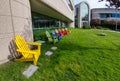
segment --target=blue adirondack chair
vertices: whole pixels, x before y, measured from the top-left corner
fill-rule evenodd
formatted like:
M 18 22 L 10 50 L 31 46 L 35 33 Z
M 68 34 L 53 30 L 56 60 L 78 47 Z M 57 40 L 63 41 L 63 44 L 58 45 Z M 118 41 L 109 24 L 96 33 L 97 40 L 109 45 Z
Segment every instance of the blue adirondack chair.
M 54 30 L 52 30 L 52 35 L 54 38 L 58 38 L 58 40 L 61 40 L 62 39 L 62 35 L 60 34 L 56 34 Z

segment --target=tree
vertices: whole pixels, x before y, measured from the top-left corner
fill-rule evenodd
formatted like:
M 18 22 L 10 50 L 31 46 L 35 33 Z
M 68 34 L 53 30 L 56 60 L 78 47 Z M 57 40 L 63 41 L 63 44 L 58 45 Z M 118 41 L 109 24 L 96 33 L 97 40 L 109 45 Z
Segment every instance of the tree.
M 117 29 L 117 11 L 119 7 L 120 9 L 120 0 L 99 0 L 99 2 L 105 1 L 109 3 L 107 4 L 106 2 L 106 6 L 110 8 L 113 7 L 111 8 L 115 8 L 116 12 L 116 31 Z
M 109 3 L 107 4 L 106 2 L 106 6 L 110 8 L 111 7 L 113 7 L 117 9 L 120 7 L 120 0 L 99 0 L 99 2 L 105 1 Z
M 101 23 L 100 19 L 92 19 L 91 21 L 91 25 L 94 26 L 100 26 L 101 24 Z

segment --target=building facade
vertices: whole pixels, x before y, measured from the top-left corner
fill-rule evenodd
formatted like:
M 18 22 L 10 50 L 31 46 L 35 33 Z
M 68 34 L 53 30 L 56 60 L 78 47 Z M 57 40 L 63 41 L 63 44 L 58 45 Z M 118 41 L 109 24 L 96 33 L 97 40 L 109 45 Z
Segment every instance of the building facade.
M 73 0 L 0 0 L 0 35 L 0 64 L 4 63 L 8 61 L 9 61 L 9 56 L 14 53 L 13 52 L 12 49 L 14 49 L 14 45 L 12 45 L 14 42 L 14 38 L 16 35 L 20 35 L 24 37 L 27 41 L 33 41 L 33 35 L 32 26 L 40 27 L 53 26 L 65 26 L 74 27 L 74 11 Z M 32 23 L 33 21 L 33 25 Z
M 120 10 L 116 10 L 111 8 L 94 8 L 96 9 L 92 9 L 91 12 L 91 19 L 95 19 L 106 20 L 117 20 L 115 19 L 120 20 Z
M 84 26 L 90 25 L 90 8 L 89 4 L 85 1 L 82 1 L 82 2 L 76 5 L 75 6 L 75 27 L 79 27 L 80 28 Z
M 31 4 L 32 15 L 33 27 L 37 28 L 46 27 L 67 27 L 65 26 L 70 27 L 74 27 L 74 8 L 73 1 L 71 0 L 30 0 Z

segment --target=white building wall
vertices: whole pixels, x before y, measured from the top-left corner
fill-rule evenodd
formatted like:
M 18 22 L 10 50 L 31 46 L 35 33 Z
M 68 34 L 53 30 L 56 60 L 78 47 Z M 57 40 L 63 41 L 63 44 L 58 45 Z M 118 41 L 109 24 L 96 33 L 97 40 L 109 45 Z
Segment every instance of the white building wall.
M 33 39 L 32 31 L 31 22 L 31 12 L 30 7 L 29 0 L 0 0 L 0 64 L 1 64 L 8 61 L 8 57 L 10 54 L 9 48 L 10 44 L 11 41 L 14 40 L 15 35 L 21 35 L 25 37 L 28 41 L 32 41 Z
M 0 64 L 7 62 L 8 60 L 9 55 L 11 55 L 10 51 L 11 49 L 9 48 L 10 46 L 11 41 L 15 39 L 13 38 L 17 35 L 21 35 L 28 41 L 33 41 L 33 36 L 31 18 L 31 14 L 30 1 L 33 2 L 31 1 L 35 2 L 32 0 L 0 0 Z M 66 2 L 66 0 L 36 0 L 36 2 L 38 1 L 42 2 L 41 1 L 45 4 L 46 4 L 47 7 L 52 7 L 54 11 L 51 12 L 55 12 L 61 14 L 62 14 L 63 18 L 64 18 L 68 19 L 70 27 L 74 27 L 74 22 L 73 24 L 74 18 L 74 9 L 73 11 L 71 10 L 70 9 Z M 39 6 L 38 8 L 35 10 L 39 10 Z M 44 10 L 43 11 L 48 11 L 46 10 L 42 9 Z M 36 4 L 40 5 L 37 3 L 36 3 Z M 42 13 L 45 14 L 44 12 Z M 70 0 L 72 1 L 74 0 Z
M 41 0 L 41 1 L 50 6 L 54 9 L 59 12 L 73 21 L 74 21 L 74 11 L 71 10 L 68 5 L 66 1 L 67 0 Z M 74 5 L 73 4 L 73 6 L 74 6 Z
M 51 17 L 57 19 L 61 21 L 64 21 L 69 23 L 73 23 L 74 19 L 74 9 L 73 0 L 70 0 L 73 7 L 73 9 L 72 11 L 68 5 L 66 0 L 30 0 L 31 4 L 32 8 L 31 6 L 33 12 L 35 12 L 39 14 L 45 15 L 49 17 Z M 69 25 L 74 27 L 74 24 L 71 24 Z
M 92 9 L 91 14 L 92 15 L 91 18 L 94 19 L 101 19 L 100 16 L 100 14 L 105 14 L 103 13 L 107 14 L 114 13 L 116 14 L 116 10 L 111 8 L 94 8 L 96 9 Z M 108 18 L 108 20 L 111 19 L 117 19 L 115 18 Z M 120 10 L 117 10 L 117 13 L 120 13 Z M 107 19 L 106 17 L 105 19 Z

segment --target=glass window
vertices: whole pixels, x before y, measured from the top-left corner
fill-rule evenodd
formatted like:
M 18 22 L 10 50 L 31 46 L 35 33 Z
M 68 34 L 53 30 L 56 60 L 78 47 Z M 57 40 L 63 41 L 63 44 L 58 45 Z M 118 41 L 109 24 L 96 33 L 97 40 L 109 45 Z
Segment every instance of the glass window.
M 117 14 L 117 18 L 120 18 L 120 14 Z
M 75 18 L 75 27 L 78 27 L 78 18 Z
M 32 13 L 32 24 L 33 28 L 44 28 L 57 27 L 64 27 L 60 24 L 63 23 L 67 23 L 65 22 L 60 21 L 62 22 L 59 21 L 61 20 L 57 20 L 53 18 L 41 15 L 36 13 Z M 64 25 L 65 27 L 67 26 L 65 25 Z
M 88 21 L 89 20 L 89 16 L 88 18 L 89 15 L 89 11 L 88 13 L 89 9 L 89 8 L 87 4 L 85 3 L 81 3 L 81 11 L 82 21 Z
M 114 18 L 118 17 L 116 18 L 120 18 L 120 14 L 114 14 L 116 13 L 112 14 L 112 17 Z
M 75 16 L 78 16 L 78 8 L 74 9 L 76 10 Z
M 71 10 L 73 10 L 73 6 L 70 0 L 66 0 L 67 3 Z
M 100 18 L 107 18 L 107 14 L 100 14 Z
M 112 14 L 112 17 L 115 18 L 116 16 L 116 14 Z

